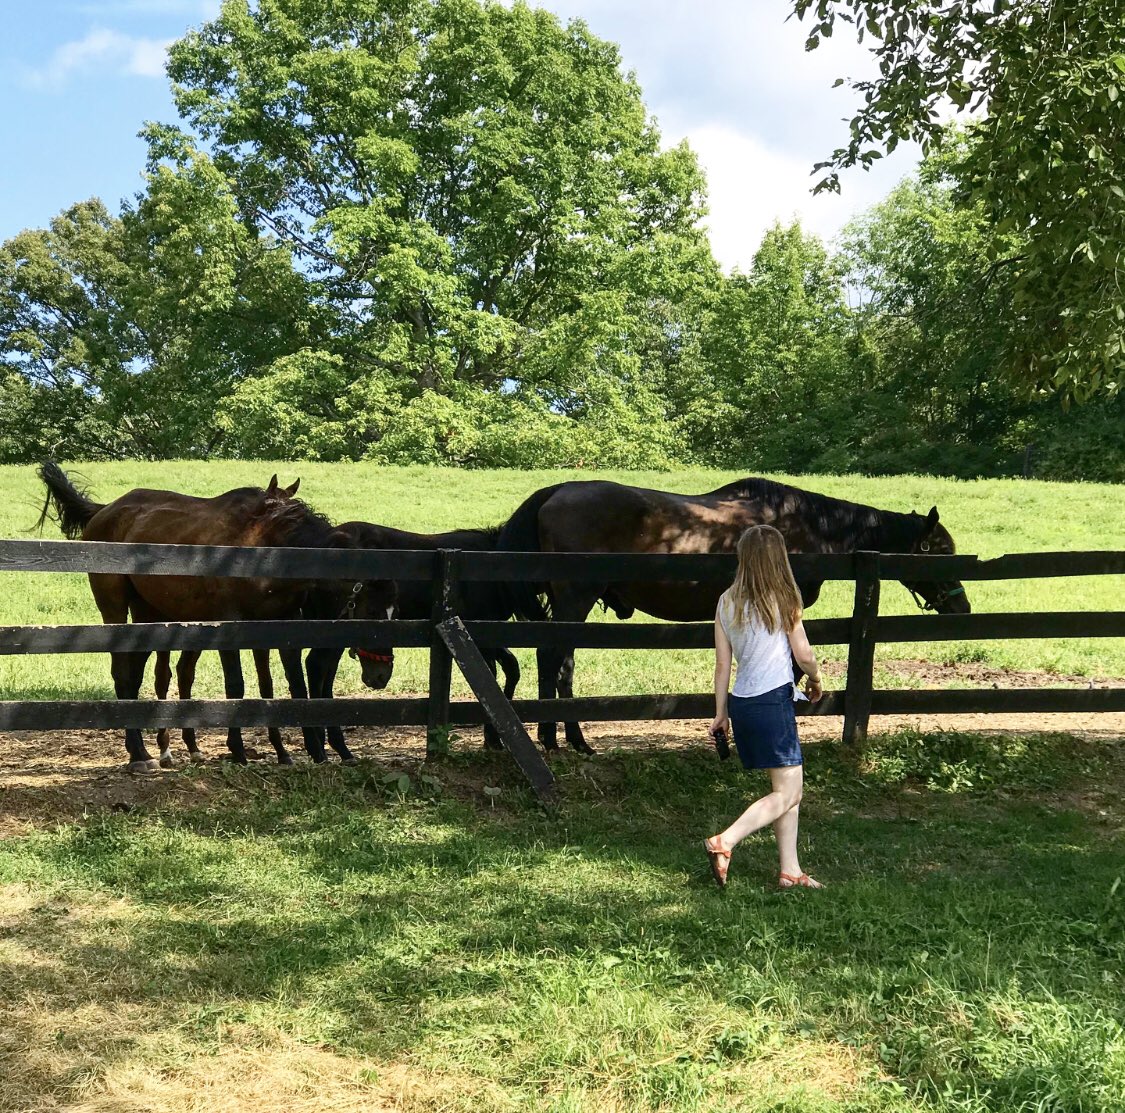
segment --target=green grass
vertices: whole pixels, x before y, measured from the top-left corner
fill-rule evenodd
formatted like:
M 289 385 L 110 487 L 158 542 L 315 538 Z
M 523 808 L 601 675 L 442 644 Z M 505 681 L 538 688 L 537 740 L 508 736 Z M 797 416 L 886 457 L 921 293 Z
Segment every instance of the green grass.
M 275 469 L 285 482 L 300 474 L 303 497 L 336 520 L 358 518 L 425 532 L 500 522 L 532 491 L 565 477 L 564 473 L 377 467 L 369 464 L 169 463 L 126 462 L 80 466 L 99 497 L 108 500 L 136 486 L 166 487 L 207 496 L 240 484 L 265 482 Z M 1009 552 L 1044 550 L 1125 549 L 1125 490 L 1117 486 L 998 480 L 969 482 L 925 477 L 868 478 L 849 476 L 795 478 L 801 486 L 887 508 L 924 511 L 936 502 L 961 551 L 990 557 Z M 1056 639 L 1035 641 L 911 644 L 881 647 L 880 658 L 921 658 L 941 663 L 970 662 L 1104 678 L 1125 676 L 1125 640 Z M 707 690 L 711 680 L 708 653 L 588 651 L 579 654 L 577 694 Z M 1120 577 L 971 584 L 969 591 L 976 610 L 1106 610 L 1120 607 Z M 0 693 L 5 698 L 81 698 L 111 695 L 106 660 L 96 656 L 0 659 Z M 83 576 L 14 574 L 5 577 L 5 624 L 97 622 L 98 617 Z M 24 537 L 37 516 L 42 490 L 30 467 L 0 467 L 0 536 Z M 687 493 L 709 490 L 742 473 L 695 470 L 670 473 L 596 473 L 600 476 Z M 422 651 L 401 651 L 390 693 L 426 690 L 426 661 Z M 810 617 L 850 614 L 851 585 L 829 583 Z M 915 606 L 904 589 L 891 583 L 884 588 L 884 613 L 911 613 Z M 217 661 L 205 658 L 198 694 L 220 692 Z M 346 663 L 341 676 L 343 690 L 359 690 L 358 673 Z M 843 647 L 824 651 L 829 660 L 843 660 Z M 520 656 L 530 668 L 530 654 Z
M 555 819 L 537 810 L 501 758 L 463 753 L 435 770 L 441 790 L 411 769 L 405 795 L 380 767 L 251 771 L 210 767 L 181 774 L 179 801 L 0 842 L 0 1109 L 114 1109 L 403 1108 L 408 1110 L 849 1111 L 853 1113 L 1115 1113 L 1125 1094 L 1125 812 L 1125 760 L 1119 745 L 1042 734 L 1033 739 L 904 734 L 874 739 L 859 763 L 836 743 L 810 746 L 801 858 L 831 886 L 822 893 L 776 893 L 771 840 L 759 835 L 738 850 L 725 894 L 710 884 L 698 839 L 739 810 L 757 784 L 704 751 L 613 752 L 590 762 L 564 754 L 556 764 L 566 801 Z M 480 791 L 485 783 L 503 786 L 494 808 Z M 271 1093 L 257 1099 L 247 1088 L 255 1078 Z

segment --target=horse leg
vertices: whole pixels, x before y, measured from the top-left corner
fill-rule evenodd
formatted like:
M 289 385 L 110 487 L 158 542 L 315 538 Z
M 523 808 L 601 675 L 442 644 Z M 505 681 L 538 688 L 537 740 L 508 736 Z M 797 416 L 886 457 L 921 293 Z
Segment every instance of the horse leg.
M 540 698 L 554 698 L 554 691 L 561 698 L 573 698 L 574 649 L 570 647 L 560 647 L 541 651 L 537 654 L 540 670 Z M 557 621 L 585 622 L 597 599 L 604 593 L 604 587 L 591 584 L 575 584 L 556 587 L 553 591 L 552 620 Z M 565 733 L 569 745 L 577 751 L 590 754 L 595 752 L 585 740 L 581 725 L 576 722 L 565 722 Z M 551 695 L 543 696 L 545 666 L 549 671 Z M 549 724 L 552 748 L 556 748 L 555 735 L 556 724 Z M 539 736 L 543 738 L 542 723 Z
M 306 660 L 306 668 L 308 673 L 310 696 L 316 699 L 331 699 L 333 695 L 334 682 L 343 653 L 342 650 L 330 649 L 310 650 Z M 330 725 L 326 731 L 327 742 L 340 757 L 344 765 L 358 765 L 358 760 L 347 745 L 343 728 L 339 725 Z
M 563 659 L 556 649 L 549 647 L 536 649 L 536 656 L 538 680 L 538 698 L 541 701 L 556 699 L 556 683 Z M 557 723 L 541 721 L 538 725 L 538 740 L 545 750 L 557 750 Z
M 154 688 L 157 700 L 166 700 L 170 689 L 172 673 L 170 663 L 171 651 L 158 651 L 155 656 L 154 673 Z M 173 768 L 174 760 L 170 751 L 170 732 L 168 728 L 160 727 L 157 734 L 157 743 L 160 754 L 159 765 L 163 768 Z
M 136 600 L 127 576 L 113 574 L 90 574 L 89 583 L 104 624 L 120 624 L 128 622 L 131 602 Z M 111 671 L 116 697 L 120 699 L 138 699 L 148 653 L 119 653 L 111 653 Z M 158 762 L 151 757 L 145 746 L 142 731 L 130 727 L 124 731 L 124 744 L 130 759 L 128 771 L 135 774 L 152 774 L 158 772 Z
M 291 698 L 308 700 L 309 696 L 300 650 L 288 648 L 279 650 L 279 654 L 289 689 Z M 313 761 L 318 764 L 326 762 L 324 730 L 305 725 L 302 730 L 306 750 Z
M 186 650 L 181 652 L 176 665 L 177 686 L 180 700 L 191 699 L 196 673 L 197 664 L 201 654 L 200 650 Z M 199 764 L 205 761 L 197 743 L 195 727 L 183 727 L 181 732 L 183 740 L 189 752 L 189 760 L 194 764 Z
M 482 653 L 495 676 L 497 663 L 504 672 L 504 684 L 503 689 L 506 699 L 512 700 L 521 675 L 520 665 L 515 655 L 507 648 L 499 648 Z M 486 722 L 484 728 L 484 748 L 492 750 L 500 750 L 504 748 L 498 733 L 491 723 Z
M 243 699 L 245 695 L 245 686 L 239 650 L 219 650 L 223 670 L 225 695 L 227 699 Z M 248 764 L 243 741 L 241 728 L 232 725 L 228 730 L 227 746 L 232 756 L 232 760 L 239 764 Z
M 252 651 L 258 683 L 259 694 L 264 699 L 273 699 L 275 695 L 269 661 L 269 649 L 256 649 Z M 275 726 L 268 726 L 268 737 L 277 755 L 278 765 L 292 765 L 293 761 L 286 749 L 283 742 L 280 730 Z
M 560 698 L 573 699 L 574 651 L 570 650 L 564 658 L 557 678 L 557 688 Z M 565 734 L 568 744 L 577 751 L 588 754 L 593 754 L 597 752 L 586 742 L 580 723 L 567 721 L 565 725 Z
M 137 700 L 143 681 L 145 667 L 149 654 L 145 652 L 113 653 L 111 668 L 117 698 L 123 700 Z M 159 770 L 158 762 L 151 757 L 144 743 L 142 730 L 129 727 L 125 732 L 125 745 L 130 758 L 129 772 L 136 774 L 150 774 Z

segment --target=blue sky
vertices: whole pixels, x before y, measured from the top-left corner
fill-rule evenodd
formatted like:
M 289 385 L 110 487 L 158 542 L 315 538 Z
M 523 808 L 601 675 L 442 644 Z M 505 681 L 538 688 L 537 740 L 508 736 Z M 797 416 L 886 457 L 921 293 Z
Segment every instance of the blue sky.
M 845 88 L 831 89 L 835 77 L 869 74 L 874 66 L 866 50 L 839 33 L 813 54 L 805 53 L 803 27 L 787 17 L 789 0 L 551 0 L 543 5 L 564 18 L 583 18 L 596 34 L 620 43 L 626 67 L 635 71 L 667 143 L 687 137 L 708 173 L 711 203 L 708 225 L 717 257 L 727 267 L 748 266 L 765 227 L 798 214 L 807 227 L 828 238 L 853 214 L 879 198 L 915 165 L 915 152 L 903 148 L 868 174 L 856 170 L 844 176 L 842 197 L 809 196 L 811 166 L 844 141 L 853 95 Z M 140 190 L 145 147 L 135 135 L 146 120 L 176 118 L 162 70 L 165 44 L 217 13 L 219 0 L 39 0 L 5 4 L 7 31 L 0 48 L 0 240 L 26 227 L 43 226 L 67 204 L 97 194 L 116 212 L 120 200 Z

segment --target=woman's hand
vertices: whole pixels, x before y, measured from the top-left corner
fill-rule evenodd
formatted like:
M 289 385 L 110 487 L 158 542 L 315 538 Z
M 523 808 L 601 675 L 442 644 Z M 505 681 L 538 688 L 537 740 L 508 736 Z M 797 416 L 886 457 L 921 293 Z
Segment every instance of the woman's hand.
M 716 731 L 720 730 L 727 731 L 729 727 L 729 716 L 725 715 L 717 715 L 713 720 L 708 734 L 714 735 Z
M 807 676 L 805 684 L 805 693 L 811 702 L 817 702 L 823 695 L 823 688 L 821 676 L 819 674 L 815 678 Z

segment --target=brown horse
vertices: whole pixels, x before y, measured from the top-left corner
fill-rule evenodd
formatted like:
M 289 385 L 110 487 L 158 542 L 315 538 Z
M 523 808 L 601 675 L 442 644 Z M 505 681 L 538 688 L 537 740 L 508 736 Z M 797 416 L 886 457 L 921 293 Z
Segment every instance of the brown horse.
M 38 471 L 48 490 L 40 525 L 53 505 L 64 536 L 92 541 L 267 547 L 351 548 L 351 539 L 299 500 L 253 487 L 239 488 L 213 498 L 197 498 L 173 492 L 136 489 L 107 504 L 96 503 L 74 485 L 58 465 L 46 461 Z M 353 584 L 349 582 L 91 573 L 89 578 L 96 605 L 105 623 L 185 621 L 265 620 L 305 617 L 385 617 L 393 613 L 395 586 L 390 580 Z M 119 699 L 138 699 L 148 652 L 111 653 L 115 692 Z M 124 736 L 132 773 L 155 773 L 158 764 L 148 753 L 140 729 L 127 729 Z M 220 650 L 227 698 L 242 699 L 245 689 L 238 650 Z M 293 698 L 308 698 L 299 650 L 286 650 L 280 655 Z M 240 728 L 230 727 L 227 744 L 234 760 L 245 764 L 246 756 Z M 325 752 L 314 731 L 305 729 L 305 744 L 315 762 L 325 761 Z M 278 762 L 292 763 L 278 737 Z M 340 757 L 354 760 L 346 748 Z
M 745 478 L 703 495 L 687 496 L 601 481 L 571 481 L 542 489 L 526 499 L 503 528 L 496 548 L 513 551 L 643 553 L 731 553 L 745 528 L 765 522 L 782 531 L 791 553 L 846 553 L 864 549 L 894 553 L 952 553 L 956 549 L 934 506 L 927 516 L 885 511 L 758 478 Z M 665 621 L 711 620 L 724 585 L 716 582 L 682 583 L 587 583 L 553 582 L 537 585 L 509 585 L 513 608 L 521 618 L 534 615 L 538 593 L 547 595 L 553 620 L 584 622 L 597 598 L 609 592 L 627 610 L 632 607 Z M 539 698 L 573 696 L 573 648 L 539 649 Z M 970 608 L 961 583 L 905 583 L 908 589 L 924 598 L 926 607 L 944 613 L 967 613 Z M 567 740 L 574 749 L 591 753 L 578 723 L 566 723 Z M 540 723 L 538 736 L 545 747 L 556 748 L 555 723 Z M 800 583 L 805 606 L 813 605 L 823 582 Z
M 198 650 L 184 650 L 179 655 L 175 670 L 178 698 L 184 700 L 191 699 L 199 659 L 203 652 Z M 156 652 L 154 662 L 154 688 L 157 698 L 162 700 L 168 697 L 172 680 L 171 653 L 165 650 Z M 257 649 L 252 651 L 260 698 L 273 699 L 275 694 L 269 662 L 269 650 Z M 265 489 L 265 499 L 288 500 L 294 498 L 300 486 L 300 478 L 287 487 L 281 487 L 275 473 Z M 158 729 L 157 742 L 160 753 L 159 763 L 162 768 L 171 768 L 174 764 L 170 743 L 170 731 L 167 727 Z M 205 759 L 197 743 L 195 728 L 185 727 L 180 731 L 192 763 L 202 763 Z M 271 725 L 267 729 L 269 740 L 279 755 L 285 751 L 280 730 Z

